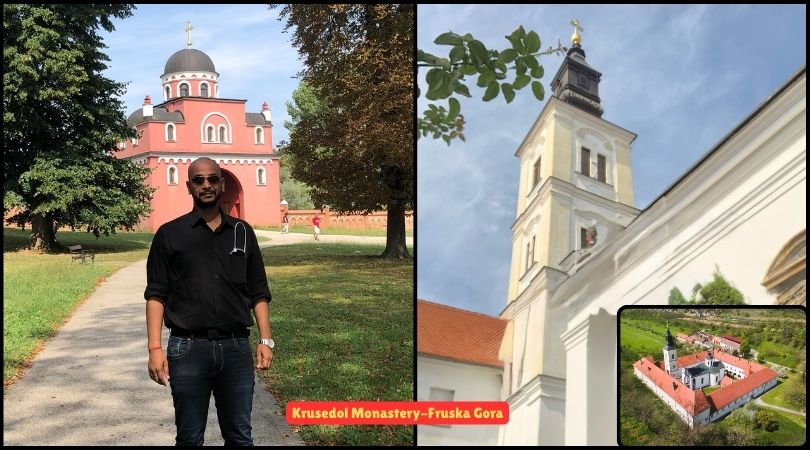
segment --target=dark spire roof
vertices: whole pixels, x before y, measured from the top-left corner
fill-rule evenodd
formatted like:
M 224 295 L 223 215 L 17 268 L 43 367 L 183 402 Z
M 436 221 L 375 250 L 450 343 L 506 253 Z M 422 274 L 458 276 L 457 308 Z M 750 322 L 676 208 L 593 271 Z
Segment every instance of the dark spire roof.
M 670 332 L 669 328 L 668 327 L 664 336 L 665 338 L 665 349 L 669 350 L 671 349 L 675 349 L 675 345 L 673 337 Z
M 210 57 L 202 51 L 195 49 L 183 49 L 173 54 L 166 63 L 163 75 L 176 72 L 199 71 L 216 72 L 214 64 Z
M 575 44 L 568 52 L 557 73 L 551 83 L 551 87 L 554 95 L 562 100 L 596 116 L 601 117 L 604 111 L 598 93 L 598 87 L 601 77 L 601 73 L 594 69 L 586 62 L 584 50 L 580 46 Z

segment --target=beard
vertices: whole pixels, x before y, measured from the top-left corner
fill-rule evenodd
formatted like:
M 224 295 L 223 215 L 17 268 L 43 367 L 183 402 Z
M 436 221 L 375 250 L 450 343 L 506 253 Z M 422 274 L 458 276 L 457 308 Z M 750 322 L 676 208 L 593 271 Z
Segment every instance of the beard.
M 200 196 L 194 195 L 194 200 L 195 206 L 201 209 L 212 209 L 218 207 L 218 203 L 220 198 L 220 194 L 216 192 L 213 192 L 213 197 L 209 200 L 205 200 Z

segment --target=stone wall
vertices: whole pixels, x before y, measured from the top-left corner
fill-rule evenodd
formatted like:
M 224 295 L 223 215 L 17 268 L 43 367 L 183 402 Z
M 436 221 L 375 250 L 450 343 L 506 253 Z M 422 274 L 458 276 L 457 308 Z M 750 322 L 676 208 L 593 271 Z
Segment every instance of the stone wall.
M 381 211 L 375 212 L 365 215 L 360 214 L 342 215 L 325 208 L 322 210 L 287 210 L 291 227 L 300 226 L 311 226 L 311 220 L 317 213 L 321 218 L 321 226 L 322 230 L 330 228 L 367 229 L 386 229 L 387 225 L 387 211 Z M 408 230 L 413 229 L 414 223 L 414 218 L 413 211 L 406 211 L 405 222 L 405 226 Z M 284 208 L 280 216 L 284 217 Z

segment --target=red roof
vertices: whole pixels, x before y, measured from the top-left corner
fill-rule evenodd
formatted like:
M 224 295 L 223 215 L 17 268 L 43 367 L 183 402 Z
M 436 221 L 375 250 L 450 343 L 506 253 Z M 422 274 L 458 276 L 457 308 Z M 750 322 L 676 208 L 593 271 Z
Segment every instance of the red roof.
M 756 363 L 718 350 L 713 350 L 714 357 L 721 361 L 742 368 L 745 374 L 745 378 L 729 384 L 725 379 L 721 382 L 721 388 L 715 391 L 707 397 L 702 390 L 693 391 L 688 388 L 663 370 L 660 363 L 656 364 L 649 356 L 643 358 L 634 364 L 640 371 L 680 405 L 691 415 L 695 415 L 710 407 L 715 411 L 721 409 L 759 386 L 768 382 L 778 376 L 777 372 Z M 680 368 L 705 360 L 707 350 L 699 353 L 678 358 L 677 363 Z
M 778 373 L 771 369 L 762 367 L 760 370 L 748 376 L 743 379 L 715 391 L 708 396 L 710 403 L 715 410 L 721 409 L 759 386 L 768 382 L 777 377 Z
M 741 344 L 741 340 L 738 338 L 733 336 L 723 335 L 725 336 L 721 336 L 726 339 L 738 343 L 736 344 Z
M 641 373 L 681 406 L 692 416 L 696 415 L 710 407 L 706 397 L 702 390 L 693 391 L 687 387 L 680 381 L 671 376 L 655 364 L 649 355 L 634 363 L 634 367 L 638 369 Z
M 508 320 L 425 301 L 417 300 L 417 353 L 442 357 L 464 362 L 479 364 L 502 368 L 504 363 L 498 359 L 498 354 Z

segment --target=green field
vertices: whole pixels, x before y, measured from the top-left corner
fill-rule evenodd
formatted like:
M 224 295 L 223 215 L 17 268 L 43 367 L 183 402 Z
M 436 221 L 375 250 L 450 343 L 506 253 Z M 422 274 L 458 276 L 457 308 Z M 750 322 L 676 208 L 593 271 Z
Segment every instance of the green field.
M 779 424 L 779 429 L 771 433 L 761 430 L 759 432 L 765 434 L 770 434 L 771 436 L 778 445 L 802 445 L 806 439 L 806 421 L 805 417 L 776 410 L 769 409 L 776 417 Z
M 787 380 L 779 380 L 777 386 L 773 388 L 761 397 L 764 402 L 777 406 L 800 411 L 802 410 L 801 406 L 789 402 L 784 396 Z M 793 379 L 798 377 L 801 375 L 790 373 L 787 379 Z

